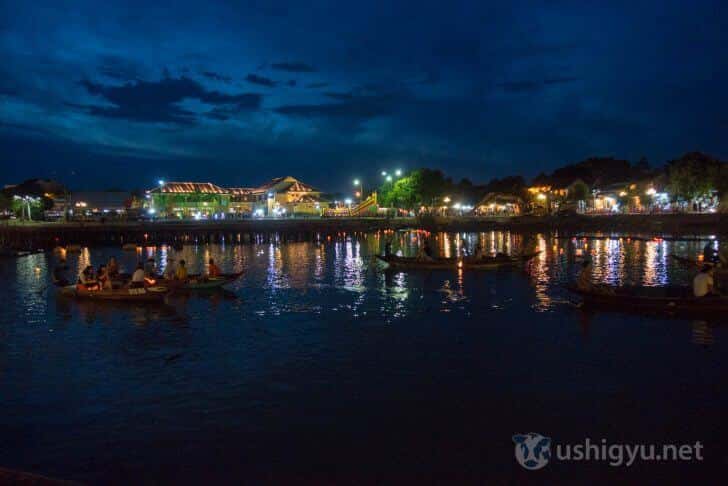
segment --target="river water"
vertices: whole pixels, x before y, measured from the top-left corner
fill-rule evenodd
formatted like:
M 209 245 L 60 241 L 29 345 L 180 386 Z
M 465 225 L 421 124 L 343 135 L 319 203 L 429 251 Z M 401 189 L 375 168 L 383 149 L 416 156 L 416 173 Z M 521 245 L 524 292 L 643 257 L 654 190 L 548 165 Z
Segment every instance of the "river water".
M 612 473 L 672 482 L 725 462 L 728 344 L 724 315 L 705 321 L 616 313 L 586 313 L 562 285 L 574 277 L 580 254 L 593 253 L 596 281 L 655 286 L 690 282 L 691 271 L 674 263 L 671 254 L 696 257 L 706 241 L 673 241 L 612 237 L 581 239 L 499 232 L 430 235 L 446 257 L 471 251 L 479 241 L 487 250 L 509 253 L 538 250 L 542 253 L 521 269 L 484 272 L 384 272 L 373 257 L 392 236 L 393 251 L 412 256 L 427 233 L 409 232 L 344 235 L 316 242 L 186 246 L 178 252 L 163 246 L 122 253 L 119 248 L 91 248 L 67 257 L 73 270 L 117 256 L 128 271 L 138 259 L 154 256 L 163 268 L 168 258 L 185 259 L 195 272 L 212 256 L 225 271 L 244 271 L 244 276 L 221 292 L 170 297 L 165 305 L 140 307 L 69 301 L 56 296 L 49 279 L 57 256 L 49 252 L 0 262 L 0 466 L 100 484 L 148 479 L 164 481 L 237 480 L 270 473 L 277 479 L 311 478 L 325 470 L 342 478 L 435 471 L 469 478 L 483 474 L 502 481 L 516 481 L 541 473 L 543 478 L 579 481 Z M 538 432 L 560 443 L 598 442 L 704 444 L 705 461 L 660 463 L 648 462 L 614 468 L 605 462 L 553 462 L 540 472 L 527 471 L 515 462 L 512 434 Z

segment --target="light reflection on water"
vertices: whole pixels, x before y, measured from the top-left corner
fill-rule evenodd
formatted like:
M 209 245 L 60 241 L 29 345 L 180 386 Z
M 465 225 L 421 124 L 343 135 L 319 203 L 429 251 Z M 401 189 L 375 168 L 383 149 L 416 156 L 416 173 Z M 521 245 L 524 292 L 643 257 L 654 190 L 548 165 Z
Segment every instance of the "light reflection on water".
M 525 382 L 537 385 L 545 375 L 554 395 L 587 397 L 577 408 L 584 411 L 605 397 L 598 390 L 619 390 L 642 377 L 634 393 L 653 386 L 655 399 L 647 409 L 657 410 L 674 374 L 687 370 L 679 383 L 697 388 L 716 379 L 704 359 L 721 360 L 728 342 L 722 329 L 711 322 L 588 314 L 576 308 L 562 285 L 574 278 L 584 254 L 593 257 L 595 279 L 604 283 L 658 285 L 689 283 L 691 271 L 675 263 L 670 254 L 696 257 L 705 243 L 633 239 L 618 235 L 599 238 L 566 238 L 557 234 L 520 234 L 496 231 L 452 234 L 403 231 L 341 236 L 322 241 L 286 243 L 276 240 L 244 245 L 188 245 L 178 251 L 163 245 L 124 253 L 116 248 L 93 248 L 67 255 L 69 267 L 79 272 L 86 264 L 100 265 L 115 255 L 123 271 L 132 271 L 138 259 L 153 257 L 162 271 L 170 259 L 187 261 L 191 273 L 204 271 L 207 259 L 214 258 L 225 272 L 244 271 L 244 276 L 225 291 L 170 297 L 165 305 L 146 307 L 70 301 L 57 298 L 50 284 L 50 273 L 58 258 L 51 253 L 0 261 L 0 299 L 0 366 L 0 391 L 5 411 L 0 417 L 0 430 L 10 430 L 15 450 L 0 451 L 6 465 L 28 468 L 45 463 L 43 470 L 70 477 L 103 478 L 103 457 L 95 467 L 98 450 L 118 459 L 150 439 L 164 443 L 168 435 L 202 431 L 200 458 L 218 449 L 209 446 L 227 429 L 238 444 L 279 423 L 349 423 L 335 417 L 356 405 L 340 397 L 362 397 L 365 405 L 387 403 L 381 417 L 397 407 L 396 394 L 418 402 L 448 395 L 440 389 L 449 385 L 469 400 L 480 392 L 484 403 L 508 403 L 498 415 L 512 433 L 522 422 L 502 391 Z M 512 270 L 487 272 L 449 271 L 411 272 L 383 271 L 373 255 L 382 253 L 385 242 L 391 238 L 393 252 L 413 256 L 427 237 L 442 256 L 470 255 L 479 244 L 491 253 L 541 252 L 526 265 Z M 19 424 L 61 424 L 32 439 Z M 153 462 L 169 448 L 160 447 L 128 460 Z M 645 362 L 643 350 L 656 338 L 660 353 Z M 583 423 L 566 424 L 581 432 L 593 422 L 592 414 Z M 459 416 L 461 410 L 450 410 L 441 416 Z M 643 416 L 625 427 L 639 427 Z M 659 360 L 668 355 L 675 368 Z M 79 453 L 94 459 L 78 461 Z M 120 436 L 109 440 L 109 429 Z M 605 345 L 589 346 L 599 339 Z
M 433 234 L 423 231 L 401 231 L 340 236 L 321 242 L 281 243 L 279 239 L 252 245 L 187 245 L 178 251 L 164 245 L 138 248 L 136 252 L 122 252 L 112 248 L 83 248 L 80 253 L 67 255 L 69 267 L 79 272 L 88 264 L 97 266 L 113 255 L 119 260 L 122 271 L 131 272 L 139 259 L 155 258 L 158 270 L 162 272 L 170 260 L 186 260 L 190 273 L 204 272 L 209 259 L 214 258 L 225 272 L 244 271 L 244 277 L 233 284 L 229 290 L 234 295 L 245 298 L 252 294 L 265 299 L 266 308 L 252 310 L 252 316 L 280 315 L 288 309 L 304 312 L 308 309 L 317 314 L 329 308 L 351 312 L 353 318 L 365 317 L 387 321 L 417 314 L 423 309 L 453 311 L 452 304 L 456 301 L 461 312 L 472 313 L 480 293 L 492 293 L 489 272 L 383 272 L 373 255 L 382 253 L 385 241 L 391 240 L 393 253 L 413 257 L 427 238 L 442 257 L 472 255 L 478 244 L 491 253 L 515 254 L 538 251 L 538 256 L 509 275 L 520 275 L 520 283 L 530 288 L 530 296 L 525 303 L 537 312 L 552 311 L 573 297 L 564 291 L 563 285 L 575 277 L 580 261 L 587 256 L 593 259 L 595 281 L 609 284 L 654 286 L 690 283 L 691 270 L 677 265 L 669 255 L 695 256 L 702 251 L 703 241 L 675 242 L 610 235 L 602 238 L 564 238 L 556 234 L 522 235 L 503 230 L 477 233 Z M 55 296 L 49 288 L 51 270 L 57 259 L 56 255 L 42 254 L 19 259 L 9 279 L 15 292 L 27 291 L 28 296 L 18 301 L 20 308 L 14 311 L 32 321 L 48 320 L 47 305 Z M 204 316 L 203 304 L 192 302 L 183 309 L 195 308 Z M 497 308 L 503 307 L 505 302 L 491 302 Z

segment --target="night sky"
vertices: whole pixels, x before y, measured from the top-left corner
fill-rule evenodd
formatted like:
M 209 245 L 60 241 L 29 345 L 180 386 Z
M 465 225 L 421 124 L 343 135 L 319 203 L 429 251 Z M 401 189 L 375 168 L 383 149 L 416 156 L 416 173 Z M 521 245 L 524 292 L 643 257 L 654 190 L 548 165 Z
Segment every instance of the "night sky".
M 242 2 L 79 2 L 0 0 L 0 184 L 38 176 L 56 178 L 75 188 L 150 187 L 159 179 L 210 181 L 226 186 L 254 186 L 274 176 L 292 175 L 327 190 L 347 190 L 354 175 L 375 182 L 380 170 L 429 166 L 478 182 L 513 173 L 529 176 L 594 155 L 608 155 L 635 160 L 644 154 L 654 165 L 693 149 L 728 157 L 728 8 L 726 2 L 620 1 L 484 2 L 300 1 L 288 3 L 257 0 Z

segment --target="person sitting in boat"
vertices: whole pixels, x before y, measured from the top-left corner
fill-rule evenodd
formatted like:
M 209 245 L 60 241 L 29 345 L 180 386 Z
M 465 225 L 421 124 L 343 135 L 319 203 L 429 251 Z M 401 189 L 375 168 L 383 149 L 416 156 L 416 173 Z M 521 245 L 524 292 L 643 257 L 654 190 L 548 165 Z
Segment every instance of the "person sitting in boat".
M 144 271 L 145 277 L 149 279 L 153 279 L 156 277 L 156 273 L 155 262 L 154 258 L 150 257 L 150 259 L 149 257 L 144 265 Z
M 111 256 L 107 264 L 107 272 L 110 278 L 112 279 L 118 277 L 119 273 L 119 267 L 115 257 Z
M 175 270 L 174 260 L 172 259 L 168 259 L 167 262 L 163 275 L 164 279 L 169 280 L 173 280 L 175 277 Z
M 55 285 L 60 286 L 68 286 L 70 283 L 67 277 L 67 273 L 69 269 L 65 259 L 61 258 L 58 263 L 53 270 L 53 280 Z
M 111 280 L 108 274 L 108 270 L 106 266 L 102 264 L 99 267 L 97 274 L 97 279 L 99 283 L 99 287 L 104 290 L 111 290 L 112 288 Z
M 698 274 L 693 278 L 693 292 L 694 296 L 699 298 L 715 294 L 714 293 L 714 281 L 713 277 L 714 269 L 713 265 L 705 265 Z
M 80 287 L 84 290 L 99 290 L 99 284 L 98 282 L 92 266 L 88 264 L 84 269 L 79 276 L 78 285 Z
M 187 280 L 188 276 L 188 274 L 185 260 L 180 260 L 179 264 L 175 272 L 175 279 L 183 281 Z
M 484 259 L 488 257 L 488 256 L 485 250 L 481 244 L 477 244 L 474 254 L 474 258 L 477 259 Z
M 428 240 L 425 240 L 423 245 L 418 252 L 417 259 L 423 261 L 434 261 L 434 252 Z
M 129 287 L 132 288 L 143 288 L 145 285 L 145 278 L 144 267 L 142 263 L 138 263 L 132 277 Z
M 392 238 L 388 238 L 385 242 L 384 249 L 384 256 L 387 257 L 391 256 L 392 252 L 391 253 L 392 247 Z
M 587 292 L 591 292 L 595 290 L 595 286 L 592 281 L 592 272 L 593 268 L 591 259 L 586 259 L 582 264 L 582 268 L 576 282 L 577 289 Z
M 706 244 L 703 251 L 703 259 L 705 263 L 717 263 L 719 260 L 717 251 L 714 246 L 712 241 Z
M 208 269 L 208 276 L 211 277 L 219 277 L 222 273 L 221 269 L 215 264 L 214 259 L 210 258 L 209 260 Z

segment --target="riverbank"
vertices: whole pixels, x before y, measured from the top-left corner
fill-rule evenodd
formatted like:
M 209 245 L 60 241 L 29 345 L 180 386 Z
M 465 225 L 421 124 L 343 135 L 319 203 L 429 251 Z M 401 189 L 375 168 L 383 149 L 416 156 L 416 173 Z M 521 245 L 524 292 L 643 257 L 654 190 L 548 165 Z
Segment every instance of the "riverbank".
M 385 219 L 379 218 L 248 219 L 244 220 L 204 221 L 110 222 L 38 222 L 30 224 L 5 224 L 0 227 L 0 246 L 5 249 L 28 250 L 71 244 L 91 245 L 95 244 L 158 243 L 183 243 L 191 241 L 214 242 L 224 241 L 245 243 L 267 241 L 273 238 L 284 241 L 305 241 L 348 233 L 418 228 L 436 232 L 446 232 L 506 230 L 517 232 L 543 232 L 557 230 L 567 235 L 577 235 L 587 233 L 618 233 L 649 236 L 684 236 L 728 234 L 728 214 L 667 214 L 663 215 L 617 215 L 549 217 L 528 216 L 497 218 L 442 218 L 438 217 Z

